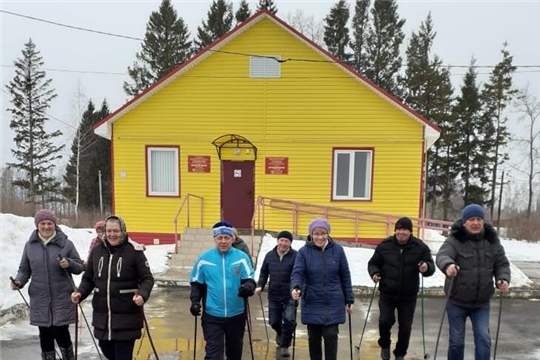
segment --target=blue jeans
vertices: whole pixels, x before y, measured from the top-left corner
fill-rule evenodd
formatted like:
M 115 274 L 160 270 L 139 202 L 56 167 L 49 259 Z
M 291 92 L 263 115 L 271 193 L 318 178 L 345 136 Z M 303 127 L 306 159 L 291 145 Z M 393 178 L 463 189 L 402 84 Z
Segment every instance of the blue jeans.
M 448 360 L 464 360 L 466 321 L 467 317 L 470 317 L 473 331 L 475 348 L 475 360 L 489 360 L 491 353 L 491 342 L 489 326 L 490 312 L 490 304 L 488 303 L 477 308 L 469 308 L 456 305 L 449 302 L 447 305 L 447 312 L 449 324 L 449 337 Z
M 269 300 L 269 323 L 272 328 L 280 337 L 280 342 L 282 347 L 288 347 L 291 345 L 295 322 L 295 301 L 291 298 L 286 301 L 281 301 Z

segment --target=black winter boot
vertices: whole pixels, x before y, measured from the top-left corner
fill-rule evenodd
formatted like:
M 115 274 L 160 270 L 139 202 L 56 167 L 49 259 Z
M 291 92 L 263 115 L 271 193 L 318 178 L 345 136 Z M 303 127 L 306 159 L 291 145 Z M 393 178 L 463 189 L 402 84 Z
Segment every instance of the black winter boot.
M 55 351 L 49 351 L 47 352 L 42 352 L 41 354 L 42 360 L 56 360 L 56 355 Z
M 73 347 L 73 345 L 71 345 L 67 348 L 64 348 L 60 347 L 61 354 L 62 356 L 62 360 L 74 360 L 75 358 Z

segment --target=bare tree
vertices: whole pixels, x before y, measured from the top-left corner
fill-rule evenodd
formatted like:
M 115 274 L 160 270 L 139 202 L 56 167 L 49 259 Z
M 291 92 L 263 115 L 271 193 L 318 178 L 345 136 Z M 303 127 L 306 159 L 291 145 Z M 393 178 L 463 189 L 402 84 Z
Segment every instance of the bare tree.
M 303 9 L 298 9 L 293 13 L 289 12 L 287 15 L 287 23 L 308 38 L 320 46 L 325 47 L 324 40 L 324 28 L 323 24 L 321 20 L 316 21 L 313 15 L 306 15 Z
M 528 87 L 519 91 L 516 102 L 516 109 L 521 115 L 519 119 L 520 123 L 524 124 L 524 130 L 526 130 L 526 135 L 522 138 L 516 140 L 523 148 L 523 156 L 520 163 L 514 167 L 515 170 L 525 175 L 527 179 L 527 185 L 528 191 L 527 198 L 527 218 L 530 218 L 533 206 L 534 194 L 535 178 L 540 175 L 540 102 L 530 92 Z

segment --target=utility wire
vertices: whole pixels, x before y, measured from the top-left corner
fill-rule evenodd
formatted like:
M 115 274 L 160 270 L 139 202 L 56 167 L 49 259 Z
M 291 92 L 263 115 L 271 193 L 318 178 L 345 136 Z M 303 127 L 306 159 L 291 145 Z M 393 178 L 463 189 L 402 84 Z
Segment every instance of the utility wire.
M 56 121 L 64 125 L 65 126 L 69 127 L 75 130 L 78 130 L 74 126 L 67 123 L 45 112 L 44 111 L 44 115 L 45 115 L 51 119 Z M 7 91 L 4 89 L 2 89 L 3 92 L 11 96 L 11 94 Z
M 302 58 L 294 58 L 280 59 L 274 56 L 245 53 L 211 49 L 206 49 L 208 51 L 233 55 L 252 57 L 269 58 L 277 61 L 281 63 L 290 62 L 300 62 L 323 63 L 335 63 L 351 65 L 353 61 L 329 60 L 312 59 Z M 143 39 L 135 37 L 129 36 L 94 30 L 92 29 L 69 25 L 56 22 L 35 17 L 12 12 L 0 9 L 0 12 L 11 15 L 60 26 L 82 31 L 86 31 L 103 35 L 118 37 L 132 40 L 143 41 Z M 444 68 L 467 68 L 472 67 L 469 65 L 440 65 Z M 515 65 L 516 68 L 540 68 L 540 65 Z M 497 65 L 474 65 L 474 68 L 493 68 Z M 406 68 L 406 65 L 402 66 Z
M 0 10 L 0 12 L 11 15 L 42 22 L 63 27 L 69 28 L 77 30 L 89 32 L 104 35 L 122 38 L 139 41 L 143 40 L 140 38 L 111 33 L 81 27 L 64 24 L 52 21 L 31 16 L 25 15 L 4 10 Z
M 89 74 L 106 75 L 125 76 L 129 75 L 128 73 L 101 71 L 66 69 L 43 68 L 44 71 L 59 72 L 74 73 Z M 185 78 L 204 78 L 227 79 L 243 79 L 247 76 L 215 76 L 211 75 L 207 76 L 201 75 L 186 75 Z M 293 76 L 288 78 L 305 79 L 319 79 L 326 78 L 330 79 L 343 78 L 349 78 L 349 76 L 301 76 L 295 77 Z M 540 72 L 540 69 L 536 70 L 513 71 L 513 74 L 531 73 L 535 73 Z M 464 73 L 450 73 L 450 76 L 464 76 Z M 16 68 L 14 65 L 10 65 L 0 64 L 1 67 Z M 491 75 L 491 73 L 487 72 L 478 72 L 477 75 Z

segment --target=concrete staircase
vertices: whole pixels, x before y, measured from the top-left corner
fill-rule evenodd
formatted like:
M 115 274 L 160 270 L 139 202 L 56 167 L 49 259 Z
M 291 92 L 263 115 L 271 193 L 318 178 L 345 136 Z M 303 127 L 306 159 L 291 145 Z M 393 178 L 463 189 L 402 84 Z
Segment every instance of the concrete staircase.
M 195 262 L 201 253 L 215 246 L 212 234 L 212 229 L 206 228 L 185 228 L 180 241 L 178 243 L 177 253 L 170 256 L 168 263 L 169 269 L 164 273 L 155 275 L 155 281 L 158 286 L 189 286 L 189 279 L 190 273 Z M 255 236 L 253 243 L 252 259 L 255 261 L 258 255 L 262 239 L 260 236 Z M 240 231 L 240 236 L 247 244 L 251 250 L 251 240 L 250 236 L 244 235 Z

